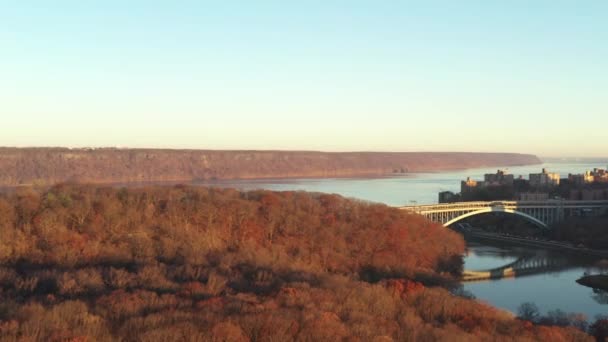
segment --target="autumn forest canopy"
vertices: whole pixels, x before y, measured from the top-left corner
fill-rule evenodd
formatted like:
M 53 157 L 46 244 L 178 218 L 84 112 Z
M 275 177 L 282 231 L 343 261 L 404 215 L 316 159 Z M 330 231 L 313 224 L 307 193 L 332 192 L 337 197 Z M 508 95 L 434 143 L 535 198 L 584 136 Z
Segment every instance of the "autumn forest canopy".
M 390 207 L 330 195 L 295 192 L 250 191 L 182 186 L 125 189 L 82 185 L 59 185 L 46 190 L 24 188 L 0 196 L 0 340 L 172 341 L 177 340 L 219 341 L 406 341 L 524 340 L 566 341 L 591 339 L 587 334 L 572 328 L 537 326 L 481 303 L 454 295 L 453 287 L 462 269 L 463 237 L 419 216 Z

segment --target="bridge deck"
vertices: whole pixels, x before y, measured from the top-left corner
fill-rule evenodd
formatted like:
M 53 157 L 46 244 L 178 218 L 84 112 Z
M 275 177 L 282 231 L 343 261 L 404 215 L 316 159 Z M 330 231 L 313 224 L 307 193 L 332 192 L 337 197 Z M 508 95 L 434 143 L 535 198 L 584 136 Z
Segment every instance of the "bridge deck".
M 460 202 L 399 207 L 399 209 L 410 211 L 424 216 L 433 221 L 439 222 L 447 226 L 467 217 L 490 212 L 501 212 L 518 215 L 541 227 L 546 227 L 550 224 L 561 221 L 568 216 L 574 216 L 583 214 L 599 215 L 608 211 L 608 201 L 605 200 L 597 201 L 546 200 L 548 201 L 490 201 Z
M 548 200 L 546 201 L 486 201 L 464 202 L 459 202 L 436 204 L 430 204 L 411 206 L 402 206 L 398 209 L 417 211 L 426 211 L 449 210 L 494 207 L 519 208 L 573 208 L 608 207 L 608 200 L 586 201 L 558 200 Z

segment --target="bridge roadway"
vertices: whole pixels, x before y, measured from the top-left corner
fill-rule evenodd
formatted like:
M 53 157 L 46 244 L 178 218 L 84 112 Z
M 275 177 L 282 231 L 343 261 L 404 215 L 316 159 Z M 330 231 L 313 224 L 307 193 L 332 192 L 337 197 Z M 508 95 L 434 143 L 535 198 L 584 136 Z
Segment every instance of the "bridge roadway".
M 540 227 L 545 228 L 554 223 L 559 222 L 569 217 L 580 216 L 597 216 L 608 213 L 608 201 L 604 200 L 586 201 L 556 200 L 548 200 L 544 201 L 491 201 L 461 202 L 400 207 L 400 209 L 410 211 L 424 216 L 433 221 L 441 223 L 446 227 L 468 217 L 493 212 L 499 212 L 511 214 L 519 216 L 535 224 Z

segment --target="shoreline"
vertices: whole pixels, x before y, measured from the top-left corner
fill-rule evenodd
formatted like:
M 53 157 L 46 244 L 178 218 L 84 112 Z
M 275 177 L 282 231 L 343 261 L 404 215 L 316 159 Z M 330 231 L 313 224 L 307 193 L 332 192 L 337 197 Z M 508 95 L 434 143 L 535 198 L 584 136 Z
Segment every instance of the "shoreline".
M 600 274 L 598 275 L 590 275 L 584 276 L 576 280 L 577 283 L 594 289 L 600 289 L 598 290 L 608 291 L 608 275 L 604 274 Z
M 100 181 L 88 180 L 58 181 L 47 184 L 43 181 L 39 183 L 30 183 L 14 185 L 0 185 L 0 192 L 14 191 L 19 188 L 36 187 L 51 187 L 60 184 L 69 184 L 109 186 L 137 187 L 151 185 L 170 186 L 184 184 L 184 185 L 207 186 L 238 183 L 241 182 L 264 183 L 269 182 L 283 182 L 288 183 L 296 181 L 325 180 L 366 180 L 400 178 L 415 178 L 419 175 L 424 174 L 432 174 L 490 168 L 522 167 L 527 166 L 542 165 L 542 163 L 537 163 L 533 164 L 507 165 L 485 165 L 477 167 L 449 168 L 432 169 L 401 173 L 364 173 L 348 175 L 316 176 L 290 175 L 278 177 L 276 176 L 261 176 L 230 178 L 208 179 L 192 179 L 180 178 L 164 180 L 136 181 Z
M 498 235 L 497 234 L 481 232 L 466 231 L 461 233 L 465 236 L 470 236 L 474 238 L 483 239 L 494 241 L 507 242 L 525 246 L 538 247 L 565 252 L 576 254 L 584 256 L 606 258 L 608 257 L 608 250 L 597 250 L 584 247 L 576 247 L 567 242 L 550 241 L 542 240 L 533 240 L 519 237 Z

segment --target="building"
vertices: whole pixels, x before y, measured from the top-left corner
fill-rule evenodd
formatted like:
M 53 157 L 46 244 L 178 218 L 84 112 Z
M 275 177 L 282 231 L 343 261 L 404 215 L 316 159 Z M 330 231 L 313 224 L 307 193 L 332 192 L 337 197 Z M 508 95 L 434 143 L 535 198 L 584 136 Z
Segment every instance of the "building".
M 502 170 L 498 170 L 495 174 L 484 174 L 484 180 L 479 181 L 473 180 L 469 177 L 464 181 L 461 182 L 461 200 L 484 200 L 507 199 L 513 198 L 514 194 L 514 176 Z
M 581 186 L 586 184 L 593 183 L 595 178 L 590 171 L 587 171 L 583 174 L 569 174 L 568 177 L 569 182 L 574 185 Z
M 520 175 L 518 178 L 514 179 L 513 183 L 513 187 L 514 191 L 519 192 L 529 192 L 530 190 L 529 182 L 528 180 L 523 178 L 524 177 Z
M 602 169 L 594 168 L 594 170 L 590 172 L 590 175 L 593 176 L 594 182 L 595 182 L 599 183 L 608 182 L 608 172 L 606 169 Z
M 526 192 L 522 193 L 518 193 L 518 199 L 521 201 L 545 201 L 549 199 L 549 194 L 545 192 Z
M 608 183 L 608 170 L 604 169 L 595 168 L 591 171 L 587 171 L 583 174 L 569 174 L 568 179 L 572 184 L 579 186 L 585 185 L 593 183 Z
M 468 178 L 464 181 L 461 181 L 461 193 L 465 193 L 470 192 L 478 188 L 481 184 L 481 182 L 476 182 L 478 181 L 472 180 L 470 177 L 466 177 Z
M 458 197 L 457 195 L 450 191 L 443 191 L 439 193 L 438 200 L 439 203 L 449 203 L 457 201 Z
M 485 186 L 513 186 L 514 178 L 513 174 L 509 174 L 504 170 L 497 170 L 496 174 L 485 174 L 484 177 Z
M 570 191 L 570 200 L 608 200 L 608 189 L 574 189 Z
M 556 186 L 560 184 L 560 177 L 559 173 L 554 173 L 548 172 L 544 167 L 541 173 L 533 174 L 529 174 L 529 182 L 530 186 L 535 188 L 542 187 L 551 187 Z
M 496 174 L 484 174 L 484 181 L 480 181 L 472 180 L 469 176 L 465 181 L 461 181 L 461 192 L 464 193 L 469 192 L 476 189 L 497 186 L 502 186 L 513 187 L 514 181 L 514 177 L 512 174 L 508 174 L 506 170 L 497 170 Z

